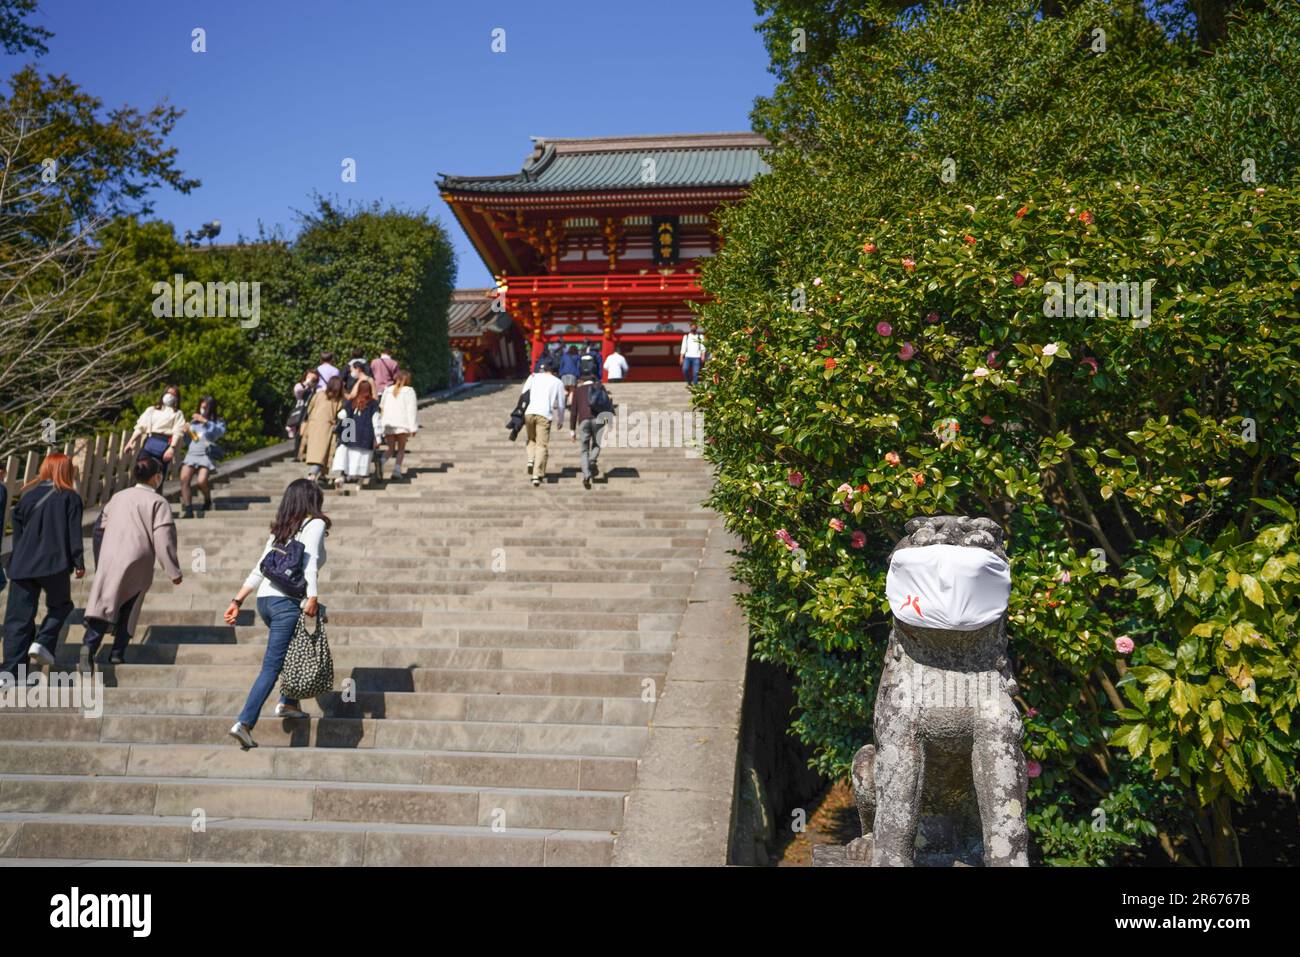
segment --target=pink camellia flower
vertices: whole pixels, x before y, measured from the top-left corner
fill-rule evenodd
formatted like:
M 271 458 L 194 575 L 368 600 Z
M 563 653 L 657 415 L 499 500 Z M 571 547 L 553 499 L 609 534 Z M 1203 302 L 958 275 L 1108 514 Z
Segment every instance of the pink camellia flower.
M 911 271 L 915 269 L 916 263 L 911 257 L 904 257 L 901 261 L 906 270 Z
M 887 337 L 891 336 L 893 330 L 891 324 L 886 321 L 880 321 L 875 328 L 877 333 L 883 337 Z
M 926 315 L 926 321 L 931 324 L 937 324 L 940 320 L 939 312 L 933 311 Z
M 1063 570 L 1060 575 L 1059 579 L 1062 584 L 1068 584 L 1071 580 L 1071 576 L 1069 570 Z
M 851 548 L 860 549 L 864 547 L 866 543 L 866 537 L 864 532 L 860 531 L 854 531 L 851 536 Z
M 1042 766 L 1037 760 L 1028 760 L 1026 763 L 1026 773 L 1028 778 L 1038 778 L 1042 773 Z
M 1048 343 L 1043 348 L 1043 355 L 1048 356 L 1054 356 L 1059 350 L 1059 345 L 1055 343 Z
M 986 426 L 992 426 L 995 421 L 992 417 L 986 414 L 987 415 L 982 416 L 980 421 Z
M 829 357 L 825 359 L 824 367 L 828 370 L 833 370 L 837 365 L 837 361 L 833 358 Z
M 899 465 L 901 460 L 898 454 L 894 451 L 889 451 L 884 457 L 886 462 L 890 465 L 895 467 Z
M 977 368 L 972 372 L 972 376 L 977 379 L 987 377 L 990 373 L 989 369 L 982 366 Z
M 1115 649 L 1119 654 L 1126 655 L 1132 653 L 1134 649 L 1134 643 L 1128 635 L 1120 636 L 1115 639 Z
M 828 522 L 831 528 L 838 532 L 844 530 L 845 524 L 843 520 L 838 518 L 833 518 Z
M 843 510 L 847 513 L 851 512 L 853 508 L 852 496 L 845 498 L 842 503 Z
M 1029 707 L 1026 711 L 1026 716 L 1030 718 L 1036 717 L 1039 713 L 1038 709 L 1033 707 Z
M 999 353 L 996 349 L 988 353 L 986 357 L 986 363 L 991 368 L 996 368 L 999 364 L 998 359 Z
M 918 487 L 922 487 L 927 483 L 924 475 L 920 473 L 914 473 L 913 478 L 914 484 Z
M 1080 364 L 1088 366 L 1090 371 L 1090 375 L 1096 375 L 1099 370 L 1099 365 L 1098 360 L 1092 357 L 1086 357 L 1080 360 Z
M 877 251 L 877 245 L 869 241 L 863 244 L 863 253 L 872 254 Z
M 1015 286 L 1019 288 L 1024 286 L 1026 282 L 1026 278 L 1021 272 L 1015 272 L 1013 275 L 1012 280 Z
M 813 281 L 813 286 L 818 286 L 822 285 L 822 280 L 820 277 L 816 277 Z
M 792 487 L 799 488 L 803 483 L 804 478 L 801 472 L 795 471 L 788 472 L 787 481 Z
M 898 358 L 904 361 L 910 360 L 915 354 L 915 350 L 911 342 L 905 342 L 899 351 Z
M 793 538 L 785 528 L 777 530 L 776 535 L 785 545 L 789 550 L 793 550 L 799 547 L 798 543 Z
M 836 490 L 837 492 L 844 493 L 850 497 L 853 495 L 853 487 L 848 483 L 842 483 Z

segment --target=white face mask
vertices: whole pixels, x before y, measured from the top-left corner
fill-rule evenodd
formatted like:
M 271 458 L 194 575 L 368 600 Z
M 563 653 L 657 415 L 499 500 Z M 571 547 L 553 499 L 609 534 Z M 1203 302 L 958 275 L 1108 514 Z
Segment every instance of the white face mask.
M 886 580 L 886 591 L 892 614 L 903 623 L 920 627 L 972 631 L 998 620 L 1008 608 L 1011 581 L 1008 561 L 984 548 L 939 544 L 898 549 L 892 558 Z
M 162 401 L 165 406 L 170 408 L 176 406 L 176 396 L 171 393 L 167 393 L 162 397 Z

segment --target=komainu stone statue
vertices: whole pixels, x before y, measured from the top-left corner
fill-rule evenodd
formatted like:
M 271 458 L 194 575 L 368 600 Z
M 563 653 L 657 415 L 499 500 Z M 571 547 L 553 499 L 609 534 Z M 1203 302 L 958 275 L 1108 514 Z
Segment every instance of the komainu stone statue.
M 1027 866 L 1026 773 L 1020 714 L 1012 698 L 1018 690 L 1007 660 L 1006 608 L 1010 590 L 1009 565 L 1002 547 L 1002 530 L 992 519 L 949 516 L 913 518 L 891 555 L 886 590 L 894 620 L 873 713 L 875 743 L 859 750 L 852 765 L 852 783 L 864 835 L 848 846 L 848 859 L 877 866 L 950 865 Z

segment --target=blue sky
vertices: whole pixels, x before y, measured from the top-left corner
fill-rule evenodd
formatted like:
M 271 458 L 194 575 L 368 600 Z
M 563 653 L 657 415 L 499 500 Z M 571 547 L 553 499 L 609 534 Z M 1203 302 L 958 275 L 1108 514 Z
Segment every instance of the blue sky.
M 562 0 L 522 2 L 415 0 L 222 0 L 44 0 L 33 21 L 54 31 L 49 53 L 36 62 L 43 72 L 64 73 L 110 107 L 125 104 L 144 109 L 165 98 L 186 111 L 172 136 L 182 171 L 204 184 L 187 196 L 166 189 L 155 195 L 155 214 L 183 231 L 215 218 L 222 221 L 222 241 L 256 233 L 258 221 L 295 233 L 294 210 L 307 208 L 311 191 L 428 210 L 447 226 L 457 246 L 460 286 L 486 285 L 490 278 L 435 189 L 437 173 L 494 174 L 516 171 L 530 150 L 529 135 L 577 136 L 745 130 L 753 97 L 770 92 L 773 84 L 750 0 Z M 344 156 L 357 160 L 357 183 L 345 185 L 339 177 Z M 206 29 L 207 53 L 191 52 L 191 29 Z M 0 55 L 5 76 L 32 58 Z M 505 29 L 506 52 L 491 52 L 493 29 Z

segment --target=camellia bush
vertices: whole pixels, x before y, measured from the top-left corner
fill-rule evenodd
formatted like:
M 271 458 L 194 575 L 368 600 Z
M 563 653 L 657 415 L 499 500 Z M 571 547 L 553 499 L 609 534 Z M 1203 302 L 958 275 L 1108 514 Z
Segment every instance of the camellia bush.
M 892 126 L 825 92 L 805 94 L 820 123 L 816 137 L 804 126 L 773 155 L 773 170 L 724 221 L 725 248 L 703 277 L 716 300 L 701 311 L 712 358 L 697 395 L 717 476 L 713 503 L 746 543 L 737 566 L 758 658 L 785 664 L 798 680 L 792 732 L 815 747 L 817 769 L 839 775 L 871 733 L 871 708 L 890 621 L 883 585 L 888 556 L 908 517 L 925 514 L 990 515 L 1007 529 L 1013 580 L 1009 622 L 1030 773 L 1030 822 L 1040 860 L 1067 865 L 1135 860 L 1158 848 L 1174 862 L 1239 863 L 1232 808 L 1260 791 L 1295 788 L 1300 738 L 1291 716 L 1300 703 L 1300 547 L 1295 543 L 1300 449 L 1295 410 L 1300 387 L 1300 192 L 1286 182 L 1244 183 L 1220 172 L 1200 177 L 1150 148 L 1151 175 L 1104 175 L 1105 129 L 1086 128 L 1099 147 L 1087 156 L 1017 162 L 1014 136 L 984 145 L 1005 155 L 965 186 L 943 184 L 941 151 L 924 176 L 926 135 L 953 137 L 953 129 L 905 120 Z M 1068 53 L 1084 23 L 1007 25 L 1007 4 L 935 12 L 917 29 L 975 47 L 1023 30 L 1032 59 L 1057 44 Z M 1116 74 L 1057 78 L 1062 107 L 1117 109 L 1155 94 L 1151 79 Z M 822 74 L 867 91 L 863 62 L 879 61 L 883 85 L 924 37 L 880 38 L 855 67 L 841 58 Z M 1171 72 L 1156 84 L 1186 96 L 1210 82 L 1152 35 L 1145 41 Z M 937 52 L 925 76 L 927 105 L 942 114 L 942 97 L 979 102 L 941 69 Z M 1214 134 L 1239 145 L 1256 132 L 1229 111 Z M 1115 124 L 1124 137 L 1143 127 L 1143 114 Z M 1167 104 L 1149 105 L 1151 129 Z

